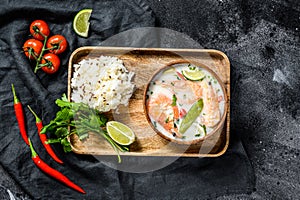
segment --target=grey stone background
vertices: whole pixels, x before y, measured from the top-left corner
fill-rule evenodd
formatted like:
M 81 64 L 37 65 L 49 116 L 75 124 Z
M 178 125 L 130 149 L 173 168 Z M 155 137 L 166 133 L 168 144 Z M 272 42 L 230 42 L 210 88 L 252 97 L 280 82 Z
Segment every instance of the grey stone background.
M 288 0 L 270 0 L 266 1 L 252 0 L 239 1 L 235 0 L 147 0 L 156 15 L 158 26 L 172 29 L 186 34 L 198 42 L 205 48 L 217 49 L 226 53 L 231 61 L 231 134 L 237 134 L 241 137 L 254 169 L 256 180 L 256 186 L 252 194 L 236 194 L 218 197 L 219 200 L 236 199 L 300 199 L 300 163 L 299 159 L 300 147 L 300 61 L 300 1 Z M 0 166 L 0 199 L 28 199 L 12 178 L 11 179 Z

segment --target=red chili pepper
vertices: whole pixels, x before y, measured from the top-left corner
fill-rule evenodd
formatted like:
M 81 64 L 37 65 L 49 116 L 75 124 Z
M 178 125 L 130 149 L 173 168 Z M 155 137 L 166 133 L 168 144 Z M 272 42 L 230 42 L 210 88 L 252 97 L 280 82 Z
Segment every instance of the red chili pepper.
M 73 189 L 84 194 L 86 193 L 83 189 L 74 183 L 68 178 L 60 172 L 54 169 L 47 164 L 42 160 L 41 159 L 35 151 L 29 138 L 28 140 L 29 142 L 32 155 L 32 159 L 36 166 L 40 169 L 45 173 L 49 175 L 59 181 L 63 183 Z
M 15 113 L 19 128 L 21 135 L 23 139 L 26 143 L 28 146 L 29 144 L 28 139 L 26 131 L 25 123 L 24 114 L 23 110 L 22 105 L 16 94 L 15 89 L 13 83 L 12 85 L 12 90 L 14 98 L 14 107 Z
M 37 115 L 31 108 L 28 104 L 29 111 L 30 110 L 35 117 L 36 121 L 36 128 L 37 126 L 39 136 L 42 143 L 44 147 L 50 156 L 57 162 L 61 164 L 63 164 L 63 161 L 62 161 L 58 158 L 50 145 L 50 144 L 45 143 L 47 142 L 47 138 L 46 134 L 42 134 L 41 131 L 43 127 L 42 121 Z

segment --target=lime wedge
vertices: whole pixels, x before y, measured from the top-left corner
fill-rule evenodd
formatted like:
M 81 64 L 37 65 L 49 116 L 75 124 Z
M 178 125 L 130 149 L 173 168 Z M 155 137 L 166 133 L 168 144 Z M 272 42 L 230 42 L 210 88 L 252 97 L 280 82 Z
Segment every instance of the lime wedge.
M 121 145 L 128 145 L 132 144 L 135 140 L 135 135 L 134 133 L 129 127 L 122 123 L 115 121 L 109 121 L 106 125 L 107 131 L 110 137 L 116 142 Z
M 189 69 L 183 69 L 182 72 L 183 76 L 187 79 L 189 80 L 196 81 L 201 80 L 205 78 L 205 75 L 202 70 L 197 69 L 199 68 L 192 69 L 188 68 Z
M 179 131 L 182 134 L 184 134 L 187 130 L 193 123 L 200 114 L 203 108 L 203 99 L 199 99 L 198 101 L 194 103 L 185 116 L 182 120 L 180 124 Z
M 87 37 L 88 36 L 89 24 L 90 26 L 89 19 L 90 18 L 92 11 L 92 9 L 84 9 L 80 11 L 76 14 L 76 15 L 73 21 L 73 28 L 75 32 L 79 35 L 83 37 Z

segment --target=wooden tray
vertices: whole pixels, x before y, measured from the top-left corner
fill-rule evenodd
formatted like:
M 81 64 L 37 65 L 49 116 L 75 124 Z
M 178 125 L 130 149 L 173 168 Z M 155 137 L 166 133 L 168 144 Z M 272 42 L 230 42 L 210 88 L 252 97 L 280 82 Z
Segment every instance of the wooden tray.
M 136 89 L 129 102 L 129 107 L 120 107 L 120 115 L 114 115 L 116 120 L 124 123 L 133 129 L 136 135 L 136 141 L 130 147 L 130 152 L 121 153 L 124 155 L 133 156 L 173 156 L 196 157 L 218 157 L 225 153 L 229 145 L 230 125 L 230 63 L 228 57 L 223 53 L 217 50 L 201 49 L 175 49 L 141 48 L 107 47 L 81 47 L 73 52 L 69 60 L 68 79 L 68 95 L 69 101 L 71 94 L 71 80 L 73 72 L 73 64 L 77 63 L 82 59 L 98 57 L 102 55 L 107 56 L 115 56 L 123 60 L 125 67 L 130 71 L 136 73 L 133 81 L 136 86 Z M 225 85 L 228 99 L 227 119 L 224 126 L 224 130 L 219 134 L 212 135 L 202 142 L 197 144 L 188 146 L 175 144 L 168 141 L 159 136 L 151 127 L 148 122 L 144 113 L 143 102 L 143 94 L 147 83 L 155 71 L 171 62 L 184 59 L 197 63 L 206 65 L 218 75 Z M 99 135 L 91 133 L 85 141 L 80 141 L 76 135 L 72 135 L 70 139 L 72 149 L 75 153 L 82 154 L 105 155 L 114 155 L 116 154 L 110 145 L 102 139 Z

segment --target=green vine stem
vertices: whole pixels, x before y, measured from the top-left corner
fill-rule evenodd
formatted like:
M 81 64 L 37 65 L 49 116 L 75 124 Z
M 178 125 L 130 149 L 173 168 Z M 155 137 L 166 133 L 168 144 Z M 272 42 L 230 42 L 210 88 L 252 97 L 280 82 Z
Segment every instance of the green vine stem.
M 40 69 L 39 65 L 41 61 L 43 55 L 46 50 L 46 45 L 48 37 L 42 34 L 43 38 L 44 36 L 44 41 L 41 53 L 40 54 L 36 61 L 36 65 L 34 71 L 35 74 L 39 68 Z

